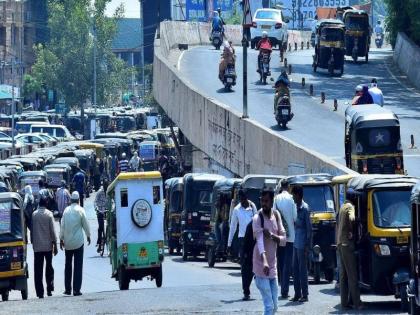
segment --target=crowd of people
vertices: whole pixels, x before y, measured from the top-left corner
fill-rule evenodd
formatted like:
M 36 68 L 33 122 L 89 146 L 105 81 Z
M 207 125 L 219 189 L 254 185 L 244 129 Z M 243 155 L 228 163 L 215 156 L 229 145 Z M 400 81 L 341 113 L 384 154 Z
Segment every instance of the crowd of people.
M 310 216 L 310 206 L 304 200 L 303 186 L 297 185 L 292 187 L 291 195 L 288 191 L 287 184 L 283 181 L 281 192 L 275 196 L 274 191 L 265 187 L 261 194 L 261 209 L 257 211 L 254 203 L 248 199 L 246 191 L 239 190 L 240 202 L 232 212 L 228 242 L 228 252 L 231 251 L 232 242 L 234 235 L 238 229 L 238 240 L 242 279 L 243 301 L 250 300 L 250 288 L 253 278 L 262 297 L 265 315 L 274 314 L 278 308 L 278 300 L 284 300 L 288 299 L 292 302 L 301 303 L 308 302 L 309 298 L 308 282 L 308 261 L 311 249 L 312 233 L 312 226 Z M 354 207 L 351 201 L 352 192 L 348 191 L 346 200 L 340 210 L 337 222 L 337 254 L 339 258 L 339 278 L 342 309 L 352 308 L 359 310 L 363 308 L 360 297 L 357 281 L 356 262 L 354 252 L 354 242 L 352 233 L 354 221 Z M 294 294 L 289 296 L 290 279 L 292 275 Z

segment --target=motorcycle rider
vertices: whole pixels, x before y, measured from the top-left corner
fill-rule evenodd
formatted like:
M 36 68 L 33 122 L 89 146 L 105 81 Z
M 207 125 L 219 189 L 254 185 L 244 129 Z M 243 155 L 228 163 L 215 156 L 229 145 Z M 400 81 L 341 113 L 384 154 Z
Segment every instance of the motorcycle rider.
M 212 33 L 216 31 L 224 33 L 223 32 L 223 21 L 219 15 L 220 14 L 216 11 L 213 12 L 212 27 Z
M 258 65 L 257 72 L 260 72 L 261 61 L 262 55 L 264 52 L 270 54 L 271 54 L 272 50 L 272 45 L 268 37 L 268 33 L 265 31 L 263 31 L 261 40 L 257 43 L 256 48 L 258 51 L 259 49 L 258 61 Z
M 382 39 L 383 36 L 383 32 L 384 34 L 383 27 L 381 25 L 381 21 L 379 20 L 378 19 L 377 24 L 374 29 L 375 34 L 380 34 Z
M 287 98 L 290 104 L 290 88 L 289 90 L 290 82 L 287 73 L 283 70 L 282 72 L 276 81 L 274 86 L 275 90 L 274 107 L 274 114 L 276 115 L 277 110 L 277 106 L 280 98 L 282 99 L 287 97 Z
M 226 24 L 222 16 L 222 11 L 220 7 L 218 7 L 217 10 L 219 17 L 221 20 L 223 26 L 226 25 Z
M 235 66 L 235 61 L 234 50 L 232 46 L 227 42 L 225 42 L 223 46 L 225 46 L 224 47 L 219 66 L 219 78 L 223 83 L 224 73 L 229 64 Z

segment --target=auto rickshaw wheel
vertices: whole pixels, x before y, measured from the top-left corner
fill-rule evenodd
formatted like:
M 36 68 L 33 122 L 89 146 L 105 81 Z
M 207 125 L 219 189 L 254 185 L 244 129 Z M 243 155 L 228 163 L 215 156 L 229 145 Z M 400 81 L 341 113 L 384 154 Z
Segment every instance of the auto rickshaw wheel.
M 182 257 L 183 261 L 187 261 L 188 257 L 187 246 L 186 248 L 185 242 L 182 246 Z
M 334 279 L 334 269 L 332 268 L 328 268 L 327 270 L 326 268 L 324 272 L 325 276 L 325 280 L 329 283 L 331 283 Z
M 320 268 L 321 266 L 319 262 L 315 262 L 313 268 L 314 266 L 314 282 L 315 284 L 319 284 L 320 283 L 321 273 L 321 268 Z
M 340 69 L 340 76 L 342 76 L 344 72 L 344 61 L 343 64 Z
M 215 251 L 213 247 L 211 245 L 208 249 L 207 255 L 208 265 L 211 268 L 213 268 L 215 264 L 216 258 Z
M 406 286 L 402 284 L 399 289 L 400 291 L 401 307 L 401 311 L 403 312 L 407 312 L 409 307 L 408 295 L 407 294 Z
M 369 59 L 368 52 L 365 57 L 365 62 L 368 63 Z
M 27 300 L 28 298 L 28 291 L 27 280 L 25 280 L 25 284 L 23 289 L 21 290 L 21 294 L 22 300 Z
M 2 301 L 8 301 L 9 299 L 9 291 L 5 291 L 1 293 L 2 299 Z
M 159 289 L 162 285 L 163 277 L 162 266 L 162 264 L 158 269 L 158 272 L 157 270 L 155 277 L 156 285 Z
M 129 284 L 130 280 L 128 277 L 124 268 L 120 266 L 118 270 L 118 278 L 119 286 L 120 290 L 128 290 L 129 288 Z

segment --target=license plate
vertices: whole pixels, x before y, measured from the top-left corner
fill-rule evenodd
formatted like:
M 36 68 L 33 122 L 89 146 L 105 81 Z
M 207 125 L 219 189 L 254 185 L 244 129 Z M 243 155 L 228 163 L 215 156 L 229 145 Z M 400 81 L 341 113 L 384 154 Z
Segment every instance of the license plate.
M 397 239 L 397 243 L 399 244 L 408 243 L 408 236 L 398 236 Z
M 271 26 L 269 25 L 263 25 L 262 24 L 261 29 L 271 29 Z
M 290 112 L 286 109 L 283 109 L 282 112 L 283 115 L 288 115 L 289 113 Z
M 21 266 L 21 262 L 12 262 L 11 265 L 11 269 L 14 270 L 23 268 Z
M 210 221 L 210 217 L 207 217 L 203 216 L 199 219 L 201 219 L 201 221 Z
M 145 248 L 141 248 L 139 252 L 139 257 L 145 258 L 145 256 L 146 258 L 148 254 L 146 249 Z
M 233 79 L 231 78 L 227 78 L 227 80 L 225 80 L 229 83 L 232 83 L 233 81 Z

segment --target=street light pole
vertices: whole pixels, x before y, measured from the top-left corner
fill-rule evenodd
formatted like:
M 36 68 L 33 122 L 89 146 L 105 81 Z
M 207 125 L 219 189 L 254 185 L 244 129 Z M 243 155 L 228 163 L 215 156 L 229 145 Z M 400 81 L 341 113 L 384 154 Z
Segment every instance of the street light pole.
M 144 53 L 145 49 L 144 34 L 144 0 L 139 0 L 140 4 L 140 25 L 141 45 L 141 61 L 142 81 L 141 97 L 143 105 L 144 106 L 145 104 L 145 72 L 144 67 L 145 69 Z
M 246 14 L 247 14 L 246 10 L 249 10 L 248 3 L 246 6 L 244 2 L 243 7 L 243 27 L 242 31 L 243 35 L 242 41 L 243 53 L 243 113 L 242 118 L 248 118 L 248 100 L 247 79 L 247 56 L 248 40 L 247 35 L 248 29 L 246 25 Z
M 15 95 L 14 91 L 15 87 L 15 69 L 14 64 L 15 66 L 15 61 L 13 58 L 11 63 L 12 71 L 12 103 L 11 107 L 12 115 L 12 155 L 15 155 Z
M 95 15 L 93 18 L 93 104 L 95 112 L 95 117 L 97 113 L 97 37 L 96 30 Z

